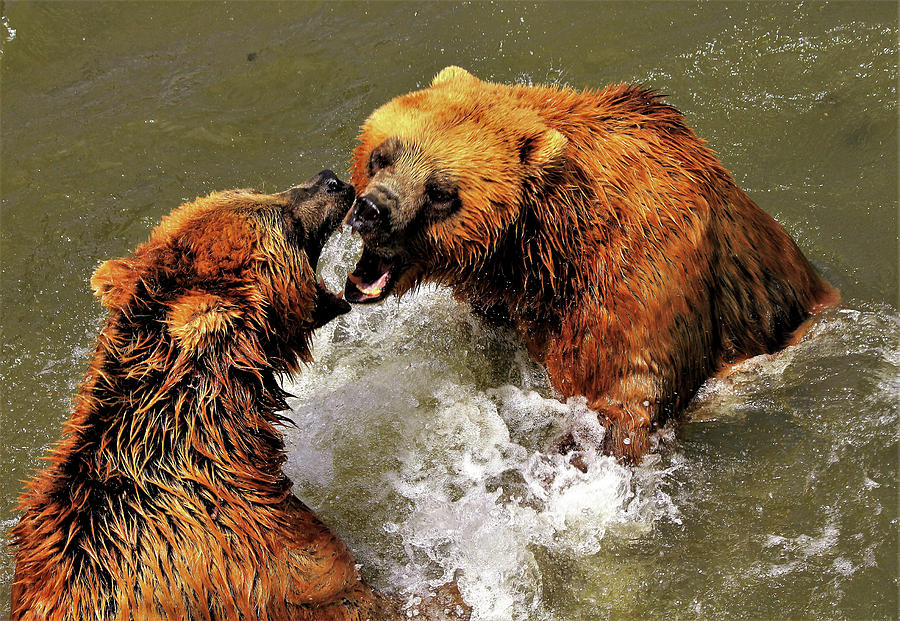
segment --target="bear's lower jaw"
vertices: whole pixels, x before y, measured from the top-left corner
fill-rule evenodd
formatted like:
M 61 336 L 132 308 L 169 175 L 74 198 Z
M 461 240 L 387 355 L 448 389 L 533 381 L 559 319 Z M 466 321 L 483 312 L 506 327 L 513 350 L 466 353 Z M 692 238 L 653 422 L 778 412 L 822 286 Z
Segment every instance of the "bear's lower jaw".
M 348 274 L 344 292 L 346 300 L 353 303 L 372 303 L 380 301 L 390 294 L 397 277 L 402 271 L 396 262 L 380 257 L 364 248 L 363 253 L 352 273 Z
M 321 277 L 316 284 L 316 293 L 315 304 L 312 315 L 313 327 L 316 328 L 321 327 L 339 315 L 347 313 L 351 310 L 351 305 L 339 294 L 332 293 L 325 285 Z

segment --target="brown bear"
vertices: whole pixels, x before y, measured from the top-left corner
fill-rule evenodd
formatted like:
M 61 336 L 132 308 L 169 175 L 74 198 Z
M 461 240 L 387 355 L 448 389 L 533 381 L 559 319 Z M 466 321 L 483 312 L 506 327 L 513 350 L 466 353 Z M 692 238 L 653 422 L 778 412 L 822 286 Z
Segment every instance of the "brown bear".
M 622 84 L 587 92 L 551 86 L 510 86 L 482 81 L 456 66 L 439 72 L 428 88 L 397 97 L 373 112 L 363 125 L 352 163 L 352 182 L 359 196 L 347 219 L 364 241 L 363 254 L 346 284 L 345 297 L 352 302 L 375 302 L 390 294 L 400 295 L 423 282 L 442 283 L 485 318 L 511 324 L 562 396 L 584 395 L 606 428 L 603 450 L 634 463 L 648 451 L 648 432 L 683 409 L 706 379 L 733 362 L 782 348 L 809 315 L 837 300 L 837 292 L 819 277 L 784 230 L 737 186 L 711 150 L 686 126 L 682 114 L 653 91 Z
M 16 563 L 11 606 L 11 619 L 240 619 L 349 620 L 405 618 L 398 604 L 372 589 L 363 580 L 347 547 L 291 492 L 291 482 L 280 470 L 286 454 L 278 425 L 286 405 L 277 377 L 310 360 L 310 333 L 351 306 L 317 281 L 314 270 L 323 244 L 350 209 L 355 191 L 328 170 L 304 184 L 272 196 L 247 189 L 215 193 L 175 209 L 130 257 L 101 264 L 90 283 L 109 313 L 60 444 L 53 449 L 47 466 L 28 485 L 21 502 L 22 518 L 12 531 Z

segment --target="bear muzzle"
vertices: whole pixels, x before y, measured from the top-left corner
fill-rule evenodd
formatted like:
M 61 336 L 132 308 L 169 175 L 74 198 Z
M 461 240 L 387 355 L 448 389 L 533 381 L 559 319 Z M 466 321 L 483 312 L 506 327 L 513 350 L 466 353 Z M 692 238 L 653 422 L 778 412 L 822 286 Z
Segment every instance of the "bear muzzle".
M 353 207 L 347 217 L 347 222 L 356 233 L 363 234 L 368 234 L 374 232 L 379 226 L 384 224 L 388 214 L 388 210 L 384 207 L 380 207 L 377 203 L 367 196 L 360 196 L 356 201 Z
M 355 190 L 351 185 L 342 181 L 330 170 L 323 170 L 305 183 L 290 189 L 285 192 L 289 199 L 288 208 L 294 218 L 302 223 L 301 229 L 304 234 L 297 240 L 305 251 L 310 268 L 315 271 L 323 248 L 329 237 L 338 229 L 354 202 Z M 311 319 L 313 327 L 319 327 L 339 315 L 350 311 L 350 306 L 340 293 L 336 294 L 329 290 L 322 279 L 318 278 L 314 283 L 316 294 L 314 308 Z
M 322 248 L 327 240 L 341 224 L 354 201 L 355 191 L 351 185 L 342 181 L 330 170 L 323 170 L 305 183 L 293 187 L 281 194 L 288 200 L 284 208 L 288 228 L 300 236 L 296 241 L 301 245 L 308 255 L 310 266 L 315 270 Z
M 393 291 L 397 280 L 408 271 L 408 255 L 403 249 L 403 242 L 410 233 L 405 216 L 407 208 L 401 201 L 402 189 L 396 187 L 391 178 L 380 177 L 367 188 L 356 200 L 345 221 L 363 240 L 363 252 L 353 272 L 349 274 L 345 285 L 344 294 L 347 300 L 354 303 L 370 303 L 382 300 Z

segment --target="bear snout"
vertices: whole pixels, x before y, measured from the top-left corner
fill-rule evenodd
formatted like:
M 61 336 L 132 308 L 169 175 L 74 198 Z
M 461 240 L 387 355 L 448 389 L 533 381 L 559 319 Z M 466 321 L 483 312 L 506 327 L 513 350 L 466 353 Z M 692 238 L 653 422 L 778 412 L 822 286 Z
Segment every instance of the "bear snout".
M 319 193 L 327 195 L 338 195 L 342 199 L 349 195 L 351 200 L 355 193 L 351 185 L 339 179 L 333 171 L 326 169 L 318 173 L 303 183 L 296 185 L 281 193 L 281 196 L 286 196 L 292 203 L 299 203 L 307 201 Z
M 320 192 L 324 193 L 325 198 L 330 205 L 325 214 L 325 221 L 323 226 L 328 234 L 334 232 L 340 225 L 353 205 L 356 194 L 353 186 L 341 180 L 331 170 L 324 170 L 318 175 L 319 180 L 316 186 Z
M 322 185 L 325 190 L 334 193 L 338 193 L 345 184 L 339 179 L 334 172 L 328 169 L 324 169 L 316 176 L 317 183 Z
M 362 234 L 373 233 L 378 227 L 383 227 L 389 222 L 389 209 L 384 205 L 380 205 L 368 196 L 359 196 L 347 217 L 347 222 L 355 232 Z
M 314 186 L 321 191 L 331 195 L 337 195 L 340 201 L 345 201 L 349 198 L 351 202 L 355 196 L 355 190 L 353 186 L 339 179 L 333 171 L 327 169 L 320 172 L 317 176 Z

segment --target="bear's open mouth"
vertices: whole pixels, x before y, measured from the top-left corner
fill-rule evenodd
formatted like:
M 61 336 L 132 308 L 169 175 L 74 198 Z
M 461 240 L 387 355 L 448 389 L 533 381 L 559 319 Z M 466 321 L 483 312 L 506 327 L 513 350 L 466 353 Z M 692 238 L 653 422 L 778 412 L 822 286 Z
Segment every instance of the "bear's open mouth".
M 348 274 L 345 286 L 344 295 L 347 300 L 354 303 L 372 303 L 382 300 L 390 293 L 394 283 L 398 265 L 388 259 L 383 258 L 364 248 L 362 255 L 352 273 Z

